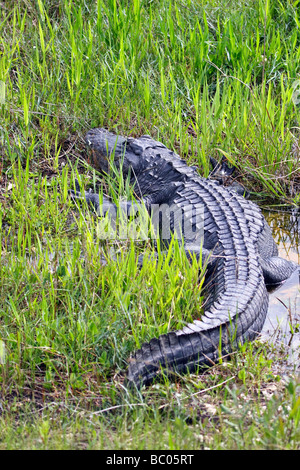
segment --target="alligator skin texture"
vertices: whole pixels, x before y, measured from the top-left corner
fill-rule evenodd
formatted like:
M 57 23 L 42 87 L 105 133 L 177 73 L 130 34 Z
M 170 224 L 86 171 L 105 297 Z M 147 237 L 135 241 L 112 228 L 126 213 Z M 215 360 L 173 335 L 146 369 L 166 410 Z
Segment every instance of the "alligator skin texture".
M 133 354 L 129 360 L 126 382 L 128 386 L 137 386 L 148 385 L 156 378 L 165 374 L 169 376 L 192 372 L 211 366 L 219 360 L 220 356 L 229 353 L 240 344 L 254 339 L 262 329 L 268 310 L 268 298 L 267 285 L 279 284 L 285 280 L 297 269 L 297 265 L 278 257 L 278 251 L 270 230 L 258 206 L 240 195 L 232 189 L 224 187 L 217 181 L 200 177 L 195 167 L 188 166 L 186 162 L 160 142 L 155 141 L 149 136 L 143 136 L 137 139 L 118 136 L 103 129 L 97 128 L 89 131 L 85 138 L 89 150 L 88 154 L 90 162 L 95 168 L 109 174 L 112 161 L 115 167 L 121 169 L 125 177 L 130 177 L 130 182 L 134 187 L 138 199 L 141 199 L 149 211 L 153 204 L 170 204 L 180 215 L 187 206 L 184 217 L 195 217 L 195 210 L 201 211 L 201 241 L 190 233 L 183 233 L 184 246 L 187 256 L 193 255 L 204 260 L 208 260 L 206 277 L 207 297 L 201 319 L 187 324 L 181 330 L 173 331 L 152 339 Z M 85 199 L 95 207 L 99 205 L 99 194 L 85 192 Z M 75 191 L 72 196 L 80 197 L 79 193 Z M 197 234 L 197 222 L 195 218 L 194 224 Z

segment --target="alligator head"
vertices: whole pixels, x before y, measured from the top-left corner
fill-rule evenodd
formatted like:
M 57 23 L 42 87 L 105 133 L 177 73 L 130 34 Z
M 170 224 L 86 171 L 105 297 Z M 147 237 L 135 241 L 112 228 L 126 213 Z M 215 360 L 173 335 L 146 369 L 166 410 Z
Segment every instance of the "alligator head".
M 142 148 L 134 144 L 135 139 L 121 137 L 101 128 L 96 128 L 89 131 L 85 136 L 85 140 L 90 150 L 90 162 L 92 166 L 105 173 L 109 173 L 113 165 L 118 169 L 122 169 L 123 174 L 127 175 L 130 169 L 136 171 L 138 171 L 141 165 L 141 161 L 139 157 L 142 152 Z M 148 135 L 143 137 L 148 138 Z

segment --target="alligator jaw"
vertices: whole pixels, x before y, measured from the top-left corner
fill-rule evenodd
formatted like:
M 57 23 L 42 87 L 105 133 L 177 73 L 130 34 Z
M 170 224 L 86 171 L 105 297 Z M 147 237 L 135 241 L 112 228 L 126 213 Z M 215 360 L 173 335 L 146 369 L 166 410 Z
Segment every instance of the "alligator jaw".
M 127 139 L 109 132 L 107 130 L 100 128 L 90 130 L 85 137 L 85 141 L 88 147 L 89 151 L 89 157 L 91 161 L 90 163 L 97 169 L 103 172 L 108 173 L 110 167 L 109 163 L 112 155 L 117 163 L 120 157 L 124 154 L 125 147 Z

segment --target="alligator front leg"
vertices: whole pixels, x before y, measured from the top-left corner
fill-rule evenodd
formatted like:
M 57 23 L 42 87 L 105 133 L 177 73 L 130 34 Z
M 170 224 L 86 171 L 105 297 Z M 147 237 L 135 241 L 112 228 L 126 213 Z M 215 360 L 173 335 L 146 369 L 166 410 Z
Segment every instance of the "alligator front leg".
M 120 201 L 118 206 L 114 203 L 110 201 L 107 197 L 103 195 L 100 197 L 99 193 L 94 193 L 90 191 L 81 191 L 80 186 L 77 179 L 75 181 L 75 186 L 76 190 L 69 190 L 69 194 L 73 200 L 81 202 L 85 200 L 90 208 L 94 210 L 98 216 L 103 217 L 108 213 L 114 214 L 120 211 L 129 217 L 136 215 L 141 210 L 142 206 L 148 205 L 148 200 L 146 199 L 141 202 L 141 203 L 129 200 Z
M 227 189 L 235 192 L 240 195 L 246 197 L 244 198 L 249 198 L 249 193 L 245 187 L 241 184 L 234 180 L 233 175 L 237 167 L 229 167 L 225 156 L 223 156 L 220 163 L 212 157 L 210 157 L 210 162 L 212 166 L 212 169 L 208 176 L 208 179 L 212 179 L 217 181 L 221 185 L 226 186 Z

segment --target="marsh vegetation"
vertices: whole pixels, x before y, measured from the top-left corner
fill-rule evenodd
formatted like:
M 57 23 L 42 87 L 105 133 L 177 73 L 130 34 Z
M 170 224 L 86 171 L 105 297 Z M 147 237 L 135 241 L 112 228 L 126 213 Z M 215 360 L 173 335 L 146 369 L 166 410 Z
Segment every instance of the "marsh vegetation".
M 251 197 L 268 204 L 297 208 L 300 203 L 300 155 L 299 138 L 300 92 L 300 1 L 179 0 L 111 0 L 13 1 L 0 1 L 0 336 L 0 448 L 202 449 L 294 449 L 299 448 L 300 399 L 296 371 L 297 363 L 287 372 L 288 347 L 260 341 L 243 346 L 229 361 L 225 359 L 206 372 L 154 385 L 133 396 L 123 388 L 121 379 L 130 353 L 146 340 L 201 315 L 202 296 L 197 264 L 189 264 L 178 247 L 174 247 L 175 264 L 161 258 L 158 270 L 151 257 L 140 270 L 135 260 L 141 251 L 151 253 L 151 243 L 99 240 L 95 216 L 84 206 L 76 206 L 67 195 L 76 178 L 87 188 L 99 184 L 99 175 L 86 163 L 83 136 L 88 129 L 102 126 L 126 135 L 150 134 L 199 168 L 199 173 L 207 177 L 209 170 L 209 154 L 218 159 L 223 155 L 237 168 L 237 177 L 251 192 Z M 132 191 L 121 178 L 103 182 L 102 190 L 111 197 L 132 196 Z M 297 320 L 292 320 L 290 327 L 299 332 Z

